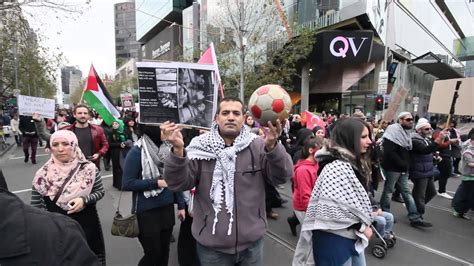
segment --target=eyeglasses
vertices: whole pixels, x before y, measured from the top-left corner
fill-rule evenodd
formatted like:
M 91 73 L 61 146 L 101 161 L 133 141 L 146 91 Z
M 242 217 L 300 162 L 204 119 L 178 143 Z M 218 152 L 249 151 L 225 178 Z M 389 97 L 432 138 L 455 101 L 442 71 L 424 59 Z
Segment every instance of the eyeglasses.
M 421 130 L 427 131 L 431 131 L 433 129 L 431 128 L 424 128 Z
M 401 119 L 408 122 L 412 122 L 413 120 L 413 118 L 408 118 L 404 119 Z
M 59 116 L 64 117 L 68 116 L 65 114 L 59 114 Z

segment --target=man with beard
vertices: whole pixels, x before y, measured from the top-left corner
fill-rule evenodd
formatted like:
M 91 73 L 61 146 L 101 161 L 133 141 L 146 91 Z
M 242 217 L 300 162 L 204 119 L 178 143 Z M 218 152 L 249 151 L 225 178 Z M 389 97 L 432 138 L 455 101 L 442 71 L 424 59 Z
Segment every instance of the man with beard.
M 419 214 L 423 216 L 425 212 L 425 206 L 437 193 L 434 183 L 434 153 L 438 148 L 444 139 L 444 135 L 440 134 L 438 136 L 434 141 L 431 141 L 432 128 L 428 120 L 421 117 L 415 127 L 416 131 L 411 134 L 412 140 L 412 149 L 410 153 L 410 158 L 409 177 L 413 182 L 414 186 L 412 192 L 413 197 Z
M 390 212 L 390 196 L 393 192 L 396 184 L 398 184 L 408 212 L 408 217 L 412 226 L 431 227 L 432 224 L 424 221 L 418 212 L 408 184 L 408 171 L 410 160 L 409 161 L 410 150 L 412 150 L 412 141 L 409 130 L 413 128 L 414 120 L 410 112 L 401 112 L 398 117 L 398 122 L 388 126 L 383 136 L 382 144 L 383 146 L 383 156 L 381 164 L 386 177 L 386 179 L 380 201 L 383 211 Z
M 215 119 L 209 132 L 192 139 L 190 145 L 185 148 L 180 128 L 174 123 L 166 122 L 161 125 L 162 137 L 172 145 L 172 152 L 167 156 L 164 167 L 166 182 L 172 191 L 184 191 L 196 187 L 194 199 L 192 233 L 197 242 L 197 252 L 201 265 L 263 265 L 263 239 L 267 226 L 265 206 L 265 179 L 275 184 L 284 183 L 292 174 L 292 163 L 282 144 L 277 141 L 283 129 L 278 119 L 275 126 L 268 122 L 264 138 L 251 133 L 249 127 L 244 126 L 244 105 L 238 98 L 229 98 L 221 99 Z
M 104 156 L 109 148 L 109 145 L 103 129 L 99 126 L 89 123 L 90 117 L 90 111 L 87 105 L 81 104 L 74 106 L 73 115 L 75 119 L 75 123 L 71 125 L 63 128 L 66 130 L 70 130 L 74 132 L 78 138 L 78 142 L 79 146 L 87 159 L 95 163 L 100 170 L 100 157 Z

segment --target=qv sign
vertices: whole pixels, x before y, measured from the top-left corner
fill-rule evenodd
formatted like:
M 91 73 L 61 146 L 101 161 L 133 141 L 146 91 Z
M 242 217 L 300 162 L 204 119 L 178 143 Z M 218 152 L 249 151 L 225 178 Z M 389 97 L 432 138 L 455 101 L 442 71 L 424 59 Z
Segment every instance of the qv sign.
M 355 43 L 355 37 L 348 37 L 338 36 L 333 39 L 330 44 L 329 47 L 331 54 L 336 57 L 340 57 L 344 58 L 346 57 L 348 52 L 350 47 L 353 54 L 355 58 L 368 38 L 366 37 L 361 38 L 361 43 L 357 46 Z M 337 43 L 341 45 L 340 46 L 337 51 L 335 47 Z
M 371 54 L 373 35 L 373 31 L 328 31 L 318 34 L 319 51 L 320 57 L 324 63 L 357 63 L 368 62 Z

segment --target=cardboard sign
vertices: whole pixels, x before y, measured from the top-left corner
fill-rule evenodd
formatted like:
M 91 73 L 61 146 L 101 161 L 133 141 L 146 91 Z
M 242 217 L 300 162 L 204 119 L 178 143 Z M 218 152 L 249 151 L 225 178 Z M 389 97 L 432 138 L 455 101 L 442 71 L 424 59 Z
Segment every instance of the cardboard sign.
M 459 97 L 457 99 L 454 110 L 454 115 L 474 115 L 474 106 L 472 102 L 474 98 L 474 78 L 464 78 L 460 79 L 439 80 L 434 82 L 429 105 L 428 112 L 430 113 L 449 114 L 456 87 L 457 81 L 462 81 L 458 92 Z
M 396 113 L 401 103 L 406 97 L 408 94 L 408 89 L 402 87 L 399 90 L 391 100 L 386 111 L 385 112 L 383 116 L 383 120 L 386 121 L 390 122 L 391 121 L 396 117 Z
M 51 99 L 30 96 L 18 95 L 18 107 L 20 115 L 31 116 L 34 112 L 39 113 L 42 117 L 46 118 L 50 118 L 55 119 L 55 100 Z
M 214 115 L 217 109 L 217 88 L 214 77 L 214 66 L 198 64 L 175 62 L 169 62 L 165 63 L 157 62 L 137 62 L 140 112 L 139 119 L 140 123 L 156 124 L 162 123 L 169 120 L 178 124 L 201 128 L 209 128 L 212 123 Z

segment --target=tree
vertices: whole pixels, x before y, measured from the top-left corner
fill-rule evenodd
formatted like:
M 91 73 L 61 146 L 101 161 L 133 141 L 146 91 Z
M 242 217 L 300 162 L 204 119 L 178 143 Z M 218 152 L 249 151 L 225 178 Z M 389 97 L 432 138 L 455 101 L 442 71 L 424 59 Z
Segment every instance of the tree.
M 209 20 L 213 22 L 206 25 L 206 34 L 207 40 L 213 41 L 221 52 L 227 52 L 222 50 L 227 48 L 230 52 L 227 59 L 235 62 L 239 66 L 240 76 L 239 74 L 240 97 L 243 101 L 244 96 L 245 80 L 245 74 L 248 64 L 254 64 L 262 59 L 260 55 L 264 54 L 265 44 L 261 39 L 265 39 L 276 31 L 276 9 L 271 0 L 248 0 L 244 1 L 226 0 L 221 0 L 218 5 L 218 16 Z M 230 50 L 239 52 L 239 56 L 232 55 Z M 218 43 L 225 43 L 224 47 L 219 47 Z M 259 56 L 252 56 L 246 57 L 251 53 Z M 234 69 L 231 73 L 226 73 L 234 76 Z
M 46 97 L 53 97 L 55 90 L 55 64 L 61 60 L 61 55 L 54 57 L 47 57 L 48 49 L 40 46 L 38 40 L 38 36 L 30 29 L 26 20 L 21 16 L 2 16 L 0 23 L 2 26 L 0 30 L 1 41 L 0 42 L 0 95 L 10 95 L 17 87 L 21 92 L 21 94 Z

